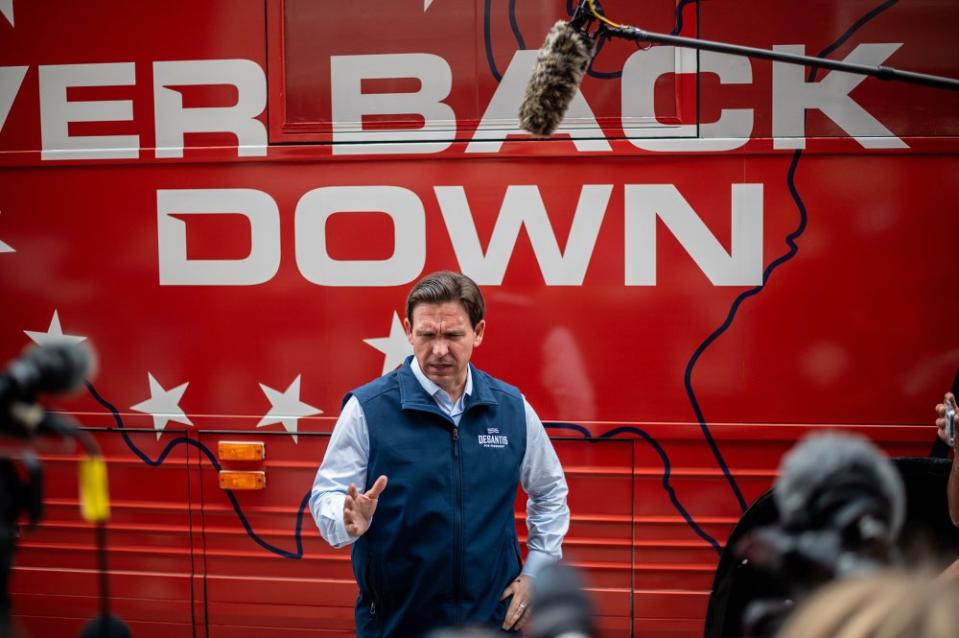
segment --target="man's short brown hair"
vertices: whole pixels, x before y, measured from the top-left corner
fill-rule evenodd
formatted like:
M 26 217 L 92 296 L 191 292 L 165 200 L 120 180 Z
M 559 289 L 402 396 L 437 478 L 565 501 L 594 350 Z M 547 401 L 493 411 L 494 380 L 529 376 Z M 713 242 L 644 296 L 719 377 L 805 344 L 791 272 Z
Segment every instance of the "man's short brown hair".
M 411 290 L 407 298 L 406 309 L 407 318 L 412 322 L 413 311 L 416 306 L 423 303 L 436 304 L 448 302 L 459 302 L 465 308 L 473 329 L 485 317 L 485 303 L 480 289 L 472 279 L 460 273 L 449 271 L 439 271 L 430 274 L 419 280 Z

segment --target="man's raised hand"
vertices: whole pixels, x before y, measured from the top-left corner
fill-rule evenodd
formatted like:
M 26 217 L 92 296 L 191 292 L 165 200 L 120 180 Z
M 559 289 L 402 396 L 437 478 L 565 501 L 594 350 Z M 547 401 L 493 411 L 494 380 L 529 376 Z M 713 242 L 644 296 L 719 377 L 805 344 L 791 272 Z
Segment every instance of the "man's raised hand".
M 941 440 L 951 447 L 955 446 L 959 449 L 959 436 L 956 436 L 954 441 L 950 441 L 949 436 L 946 431 L 946 417 L 947 407 L 953 410 L 957 410 L 956 398 L 951 392 L 947 392 L 944 397 L 944 401 L 936 406 L 936 410 L 937 418 L 935 422 L 938 429 L 938 435 Z
M 346 530 L 354 539 L 365 533 L 368 529 L 380 495 L 387 485 L 388 479 L 386 475 L 380 475 L 368 491 L 360 494 L 354 484 L 350 484 L 344 503 L 343 517 Z

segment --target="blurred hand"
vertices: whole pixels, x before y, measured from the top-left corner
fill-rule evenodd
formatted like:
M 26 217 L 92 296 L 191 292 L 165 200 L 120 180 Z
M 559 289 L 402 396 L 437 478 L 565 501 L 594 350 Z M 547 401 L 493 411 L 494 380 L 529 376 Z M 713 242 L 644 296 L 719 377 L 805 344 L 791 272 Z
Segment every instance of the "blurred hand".
M 387 476 L 381 474 L 367 492 L 359 494 L 354 484 L 349 484 L 348 493 L 345 499 L 343 512 L 346 531 L 354 538 L 359 537 L 367 531 L 376 508 L 379 496 L 387 486 L 388 480 Z
M 527 576 L 519 575 L 502 593 L 500 601 L 512 596 L 502 627 L 503 630 L 520 629 L 524 626 L 530 616 L 532 587 L 531 578 Z
M 947 404 L 951 406 L 952 410 L 959 412 L 957 409 L 956 398 L 951 392 L 945 394 L 943 403 L 937 405 L 936 410 L 937 418 L 935 423 L 938 429 L 938 435 L 940 439 L 948 445 L 953 446 L 954 442 L 950 442 L 945 430 L 946 422 L 945 416 Z M 955 443 L 959 443 L 959 437 L 957 435 Z

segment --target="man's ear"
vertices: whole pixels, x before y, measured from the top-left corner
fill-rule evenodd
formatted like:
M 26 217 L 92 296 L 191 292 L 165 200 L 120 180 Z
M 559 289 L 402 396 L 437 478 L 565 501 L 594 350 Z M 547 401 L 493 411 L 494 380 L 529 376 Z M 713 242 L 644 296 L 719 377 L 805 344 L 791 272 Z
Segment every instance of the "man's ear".
M 404 318 L 403 322 L 403 326 L 408 340 L 411 345 L 413 344 L 412 326 L 408 318 Z
M 484 319 L 479 322 L 474 329 L 476 337 L 474 341 L 474 347 L 479 346 L 482 342 L 485 331 L 486 324 Z

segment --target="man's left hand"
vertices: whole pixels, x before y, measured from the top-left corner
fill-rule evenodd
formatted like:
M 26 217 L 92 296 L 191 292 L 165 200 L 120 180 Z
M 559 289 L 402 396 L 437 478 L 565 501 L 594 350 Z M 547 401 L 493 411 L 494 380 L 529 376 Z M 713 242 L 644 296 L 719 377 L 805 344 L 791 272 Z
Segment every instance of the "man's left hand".
M 528 576 L 520 575 L 505 589 L 500 600 L 513 596 L 502 625 L 502 630 L 522 629 L 529 617 L 531 609 L 532 579 Z

